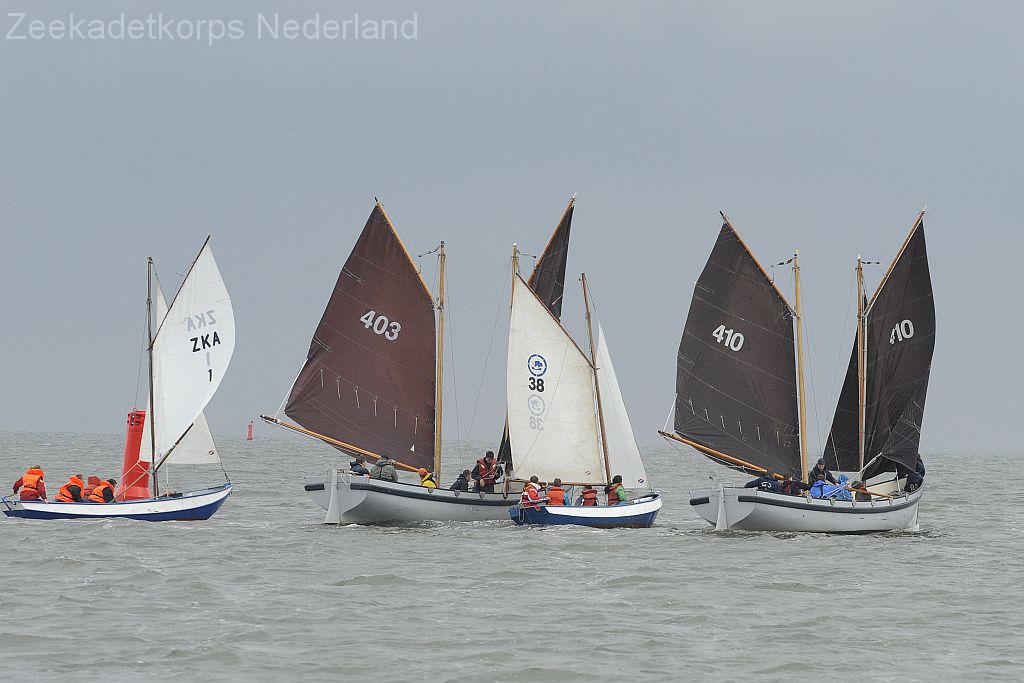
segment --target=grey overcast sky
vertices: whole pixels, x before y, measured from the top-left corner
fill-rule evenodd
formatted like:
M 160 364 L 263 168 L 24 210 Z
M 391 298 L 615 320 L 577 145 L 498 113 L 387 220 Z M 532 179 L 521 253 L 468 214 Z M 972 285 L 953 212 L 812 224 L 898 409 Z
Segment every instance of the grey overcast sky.
M 30 21 L 144 19 L 163 11 L 165 21 L 238 20 L 243 38 L 206 39 L 0 39 L 0 430 L 119 432 L 136 396 L 145 309 L 145 257 L 155 257 L 166 289 L 173 290 L 207 233 L 233 299 L 238 339 L 233 365 L 207 412 L 213 432 L 242 434 L 249 419 L 277 408 L 297 371 L 335 279 L 378 195 L 414 254 L 447 240 L 451 323 L 445 437 L 495 440 L 503 417 L 509 252 L 513 240 L 533 254 L 542 247 L 571 194 L 579 192 L 568 268 L 588 274 L 639 442 L 655 443 L 674 394 L 675 353 L 692 290 L 726 212 L 766 266 L 800 249 L 810 347 L 810 443 L 815 450 L 828 426 L 852 339 L 853 265 L 857 254 L 888 263 L 924 204 L 939 327 L 922 442 L 923 452 L 1015 450 L 1020 417 L 1020 210 L 1024 121 L 1024 6 L 1017 2 L 462 2 L 4 2 L 1 33 L 27 36 Z M 356 40 L 257 37 L 258 13 L 294 20 L 416 19 L 416 39 Z M 433 282 L 434 256 L 423 258 L 424 275 Z M 872 287 L 882 271 L 867 271 Z

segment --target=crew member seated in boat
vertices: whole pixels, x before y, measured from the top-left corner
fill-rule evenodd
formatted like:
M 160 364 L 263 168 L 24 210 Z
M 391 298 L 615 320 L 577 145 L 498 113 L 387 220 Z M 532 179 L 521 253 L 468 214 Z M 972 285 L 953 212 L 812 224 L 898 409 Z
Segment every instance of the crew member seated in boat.
M 360 476 L 365 476 L 370 474 L 370 472 L 365 466 L 365 458 L 362 456 L 357 456 L 354 460 L 350 462 L 350 473 Z
M 84 501 L 88 500 L 95 487 L 100 484 L 101 481 L 99 477 L 95 475 L 90 475 L 87 480 L 87 482 L 82 492 L 82 497 Z
M 547 490 L 546 494 L 548 499 L 547 506 L 565 506 L 565 491 L 562 487 L 562 483 L 560 478 L 555 478 L 551 486 Z
M 395 466 L 395 462 L 386 456 L 381 456 L 373 466 L 370 472 L 370 478 L 394 482 L 398 482 L 397 472 Z
M 580 498 L 578 504 L 582 506 L 597 506 L 598 502 L 598 492 L 591 485 L 587 484 L 582 489 Z
M 455 491 L 469 491 L 469 483 L 471 479 L 471 471 L 467 469 L 460 474 L 454 483 L 450 486 L 450 490 Z
M 813 486 L 820 474 L 828 483 L 836 484 L 837 482 L 832 473 L 826 468 L 824 458 L 819 458 L 815 466 L 808 474 L 808 483 Z
M 779 494 L 783 492 L 781 486 L 771 470 L 767 470 L 763 475 L 753 480 L 747 482 L 744 486 L 746 488 L 755 488 L 762 491 Z
M 46 493 L 44 481 L 43 482 L 44 473 L 40 465 L 33 465 L 13 484 L 13 493 L 19 493 L 19 499 L 23 501 L 46 500 Z
M 926 471 L 920 455 L 918 455 L 914 473 L 908 475 L 905 483 L 904 490 L 908 492 L 912 492 L 919 488 L 923 484 Z
M 522 508 L 539 509 L 539 503 L 545 500 L 540 493 L 539 479 L 535 474 L 524 487 L 521 497 L 520 506 Z
M 85 485 L 81 474 L 70 476 L 69 481 L 61 487 L 54 499 L 59 502 L 83 502 L 83 497 L 82 493 Z
M 610 506 L 626 502 L 627 498 L 626 492 L 622 484 L 622 475 L 614 475 L 612 482 L 605 487 L 605 492 L 607 495 L 607 504 Z
M 803 496 L 805 491 L 809 490 L 809 485 L 797 480 L 794 480 L 790 474 L 785 474 L 781 484 L 781 491 L 784 495 Z
M 98 503 L 109 503 L 114 502 L 114 488 L 117 483 L 116 479 L 111 478 L 100 482 L 93 490 L 88 498 L 89 502 Z
M 472 471 L 472 476 L 475 482 L 474 491 L 479 492 L 493 493 L 496 481 L 502 476 L 503 472 L 502 468 L 498 465 L 493 451 L 487 451 L 484 457 L 478 460 Z
M 426 469 L 421 467 L 416 471 L 420 478 L 420 485 L 426 488 L 433 489 L 438 487 L 433 477 L 433 474 Z

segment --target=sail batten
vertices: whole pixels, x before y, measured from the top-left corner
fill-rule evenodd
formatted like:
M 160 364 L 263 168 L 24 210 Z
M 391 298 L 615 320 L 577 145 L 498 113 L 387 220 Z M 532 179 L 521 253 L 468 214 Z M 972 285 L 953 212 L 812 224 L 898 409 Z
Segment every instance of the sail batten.
M 677 435 L 705 447 L 701 452 L 719 462 L 709 451 L 721 453 L 741 462 L 795 476 L 800 476 L 799 416 L 793 309 L 726 218 L 707 263 L 696 284 L 677 356 L 677 390 L 674 431 Z
M 414 466 L 432 467 L 434 461 L 436 382 L 436 339 L 435 302 L 422 276 L 379 202 L 374 208 L 340 273 L 320 322 L 313 335 L 306 360 L 285 401 L 284 413 L 304 428 L 373 453 L 386 455 Z

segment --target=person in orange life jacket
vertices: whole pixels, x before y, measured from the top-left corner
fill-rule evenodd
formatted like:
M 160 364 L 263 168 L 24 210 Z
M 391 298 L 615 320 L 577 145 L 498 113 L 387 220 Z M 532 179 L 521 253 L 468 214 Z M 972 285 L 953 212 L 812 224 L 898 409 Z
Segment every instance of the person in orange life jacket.
M 524 488 L 521 496 L 520 507 L 524 508 L 537 509 L 540 503 L 546 499 L 541 496 L 538 476 L 534 475 L 530 479 Z
M 492 493 L 494 492 L 494 485 L 497 480 L 501 478 L 503 471 L 501 467 L 497 464 L 493 451 L 487 451 L 484 457 L 478 460 L 472 471 L 472 475 L 474 482 L 474 491 Z
M 560 478 L 555 478 L 552 484 L 547 490 L 548 506 L 564 506 L 566 493 L 562 487 L 562 483 Z
M 627 494 L 622 484 L 622 475 L 615 475 L 610 484 L 605 487 L 605 492 L 607 495 L 607 505 L 615 505 L 626 502 L 627 498 Z
M 597 506 L 598 502 L 598 493 L 591 485 L 588 484 L 583 487 L 578 503 L 580 506 Z
M 83 487 L 82 496 L 83 500 L 88 500 L 92 492 L 96 486 L 100 484 L 101 481 L 98 476 L 94 475 L 90 475 L 84 488 Z
M 471 474 L 470 470 L 464 470 L 450 487 L 450 490 L 455 491 L 462 491 L 469 492 L 469 483 L 471 479 Z
M 59 502 L 82 502 L 83 498 L 82 493 L 85 485 L 81 474 L 71 476 L 65 485 L 61 487 L 58 493 L 54 499 Z
M 766 470 L 763 475 L 745 484 L 745 488 L 757 488 L 758 490 L 780 494 L 782 493 L 782 489 L 778 481 L 775 479 L 774 474 L 771 470 Z
M 109 503 L 114 501 L 114 488 L 117 483 L 116 479 L 111 478 L 100 482 L 93 490 L 90 495 L 88 501 L 96 503 Z
M 426 488 L 437 488 L 437 484 L 434 480 L 433 475 L 425 468 L 420 467 L 417 472 L 420 478 L 420 485 Z
M 40 465 L 33 465 L 13 484 L 13 493 L 19 493 L 19 499 L 25 501 L 42 500 L 46 501 L 46 495 L 45 484 L 43 480 L 44 473 Z

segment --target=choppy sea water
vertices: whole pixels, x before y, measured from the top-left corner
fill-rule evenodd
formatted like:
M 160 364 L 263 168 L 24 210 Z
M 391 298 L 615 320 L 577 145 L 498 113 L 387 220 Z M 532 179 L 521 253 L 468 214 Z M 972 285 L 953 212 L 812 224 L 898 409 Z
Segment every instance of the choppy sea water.
M 412 529 L 321 525 L 324 513 L 302 492 L 302 476 L 319 472 L 334 453 L 299 437 L 246 442 L 219 439 L 235 492 L 214 519 L 200 523 L 0 520 L 4 565 L 0 580 L 0 669 L 21 680 L 306 680 L 443 681 L 742 680 L 963 680 L 1024 678 L 1024 512 L 1015 491 L 1000 492 L 1004 473 L 1017 471 L 1017 457 L 927 455 L 929 490 L 921 506 L 920 532 L 853 536 L 741 533 L 716 534 L 689 510 L 687 491 L 709 483 L 709 474 L 730 482 L 743 479 L 668 444 L 645 449 L 645 462 L 666 503 L 653 529 L 516 528 L 509 523 L 427 524 Z M 0 432 L 0 479 L 7 488 L 35 460 L 44 466 L 52 495 L 73 471 L 118 476 L 123 436 Z M 223 475 L 210 467 L 171 472 L 172 484 L 217 484 Z M 453 470 L 477 457 L 465 450 L 448 464 Z

